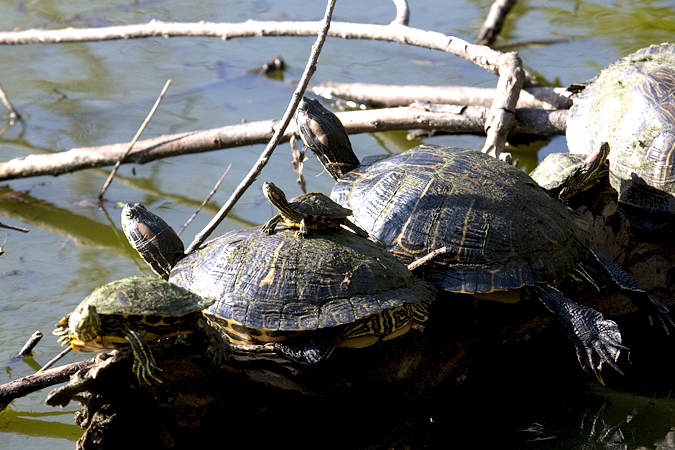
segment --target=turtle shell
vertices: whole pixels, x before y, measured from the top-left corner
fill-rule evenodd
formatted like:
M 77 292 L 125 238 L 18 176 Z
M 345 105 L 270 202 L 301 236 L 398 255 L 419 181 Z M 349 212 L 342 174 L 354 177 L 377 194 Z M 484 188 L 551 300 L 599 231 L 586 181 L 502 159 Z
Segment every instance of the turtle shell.
M 578 168 L 582 166 L 585 160 L 585 156 L 581 154 L 565 153 L 551 153 L 544 158 L 540 163 L 530 174 L 531 178 L 535 180 L 541 187 L 547 190 L 554 190 L 560 188 L 564 183 Z
M 403 264 L 376 244 L 345 230 L 337 229 L 320 230 L 304 238 L 297 237 L 294 231 L 285 229 L 270 235 L 262 234 L 259 227 L 230 232 L 207 243 L 178 262 L 172 271 L 170 281 L 201 296 L 215 298 L 216 302 L 204 311 L 207 318 L 223 319 L 231 324 L 246 327 L 241 333 L 254 337 L 260 336 L 259 341 L 272 341 L 279 335 L 331 327 L 352 323 L 360 319 L 398 306 L 433 301 L 433 295 L 425 283 L 416 278 Z
M 335 202 L 329 197 L 322 193 L 318 192 L 312 192 L 300 195 L 288 201 L 290 208 L 303 214 L 315 217 L 319 217 L 323 216 L 337 219 L 350 217 L 352 211 L 343 207 Z
M 118 330 L 106 329 L 106 325 L 102 325 L 101 335 L 85 342 L 71 332 L 77 329 L 77 323 L 88 306 L 94 306 L 97 314 L 102 317 L 111 316 L 134 323 L 145 339 L 152 340 L 192 331 L 194 327 L 183 329 L 181 325 L 186 317 L 205 308 L 214 303 L 214 299 L 205 299 L 167 281 L 153 277 L 135 276 L 111 282 L 98 288 L 83 300 L 70 315 L 63 318 L 56 326 L 55 335 L 71 337 L 62 337 L 74 348 L 80 351 L 95 351 L 129 343 Z
M 643 49 L 611 65 L 600 73 L 575 100 L 568 117 L 566 134 L 570 151 L 574 153 L 588 153 L 598 142 L 607 141 L 610 145 L 610 183 L 618 191 L 620 202 L 652 212 L 675 213 L 675 152 L 675 44 L 660 44 Z
M 525 173 L 510 165 L 474 150 L 423 145 L 390 157 L 367 160 L 338 181 L 331 195 L 334 200 L 353 211 L 353 221 L 406 263 L 445 247 L 445 254 L 422 266 L 423 276 L 436 286 L 450 291 L 475 294 L 509 290 L 558 279 L 570 272 L 579 261 L 587 255 L 590 236 L 587 223 L 552 198 Z
M 124 316 L 132 320 L 143 321 L 146 316 L 181 316 L 204 309 L 214 303 L 214 299 L 203 298 L 183 288 L 154 277 L 136 276 L 111 282 L 97 289 L 84 299 L 79 306 L 94 305 L 99 315 L 117 315 Z

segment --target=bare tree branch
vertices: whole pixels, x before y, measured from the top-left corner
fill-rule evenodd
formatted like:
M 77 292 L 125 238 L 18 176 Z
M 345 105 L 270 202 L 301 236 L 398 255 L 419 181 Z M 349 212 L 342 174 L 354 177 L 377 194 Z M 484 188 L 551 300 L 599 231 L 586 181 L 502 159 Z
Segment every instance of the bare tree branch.
M 461 86 L 390 85 L 363 83 L 350 83 L 328 82 L 319 84 L 312 89 L 315 94 L 327 98 L 339 98 L 378 107 L 406 106 L 419 101 L 442 104 L 483 106 L 490 107 L 495 97 L 496 89 Z M 567 88 L 534 87 L 522 89 L 516 107 L 519 108 L 567 109 L 573 103 L 565 93 Z
M 490 46 L 494 41 L 501 29 L 505 20 L 506 16 L 516 3 L 516 0 L 496 0 L 491 7 L 490 11 L 481 29 L 475 42 L 478 45 L 486 45 Z
M 142 164 L 163 158 L 242 146 L 267 143 L 272 137 L 279 122 L 270 120 L 235 125 L 207 130 L 169 135 L 138 141 L 123 163 Z M 444 131 L 450 133 L 483 133 L 488 108 L 479 106 L 461 107 L 460 114 L 431 112 L 418 108 L 407 107 L 337 113 L 349 134 L 368 133 L 383 131 L 420 129 Z M 58 175 L 84 169 L 113 165 L 126 151 L 129 143 L 119 143 L 111 145 L 77 148 L 57 153 L 27 156 L 0 163 L 0 181 L 18 178 L 48 175 Z M 516 111 L 518 123 L 515 131 L 525 134 L 549 135 L 564 134 L 567 110 L 550 110 L 520 109 Z M 282 142 L 288 141 L 296 131 L 295 124 L 290 124 L 283 135 Z
M 328 32 L 329 36 L 351 39 L 365 39 L 395 42 L 443 51 L 462 57 L 487 70 L 499 75 L 497 91 L 486 126 L 487 137 L 483 151 L 499 158 L 507 137 L 515 123 L 513 116 L 520 91 L 528 77 L 523 68 L 519 57 L 514 53 L 502 53 L 484 46 L 477 46 L 460 39 L 440 33 L 413 28 L 398 24 L 381 25 L 334 22 Z M 80 42 L 94 40 L 126 39 L 143 37 L 198 36 L 209 36 L 222 38 L 272 36 L 302 36 L 315 35 L 320 31 L 321 22 L 267 22 L 249 21 L 238 24 L 200 22 L 196 24 L 168 23 L 152 20 L 149 24 L 111 27 L 94 29 L 34 30 L 0 33 L 0 44 L 20 44 L 54 42 Z

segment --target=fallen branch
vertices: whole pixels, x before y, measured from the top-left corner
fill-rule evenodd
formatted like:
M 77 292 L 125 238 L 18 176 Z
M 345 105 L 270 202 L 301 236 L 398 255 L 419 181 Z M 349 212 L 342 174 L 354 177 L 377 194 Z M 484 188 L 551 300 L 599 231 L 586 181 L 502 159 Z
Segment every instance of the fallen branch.
M 483 151 L 496 157 L 503 151 L 506 139 L 515 124 L 514 114 L 517 100 L 526 80 L 534 81 L 523 69 L 520 59 L 516 53 L 502 53 L 484 46 L 473 45 L 461 39 L 436 32 L 412 28 L 400 23 L 392 23 L 388 25 L 359 24 L 340 22 L 333 22 L 327 35 L 347 39 L 363 39 L 393 42 L 447 52 L 461 57 L 499 76 L 497 90 L 485 128 L 487 136 Z M 191 36 L 208 36 L 229 39 L 237 37 L 281 36 L 301 36 L 316 35 L 322 29 L 319 22 L 267 22 L 249 21 L 238 24 L 200 22 L 196 24 L 176 23 L 167 23 L 154 20 L 147 24 L 90 29 L 34 30 L 0 33 L 0 44 L 20 44 L 54 42 L 73 42 L 150 37 Z
M 62 366 L 39 373 L 32 374 L 17 380 L 12 381 L 0 386 L 0 412 L 13 400 L 27 395 L 33 392 L 41 389 L 68 381 L 71 375 L 84 368 L 93 366 L 96 360 L 92 358 L 83 361 L 77 362 Z
M 328 99 L 335 97 L 375 107 L 388 107 L 407 106 L 415 102 L 426 102 L 442 104 L 480 106 L 489 107 L 494 99 L 496 92 L 495 88 L 483 88 L 459 86 L 390 85 L 362 83 L 343 83 L 329 82 L 318 85 L 312 89 L 315 94 Z M 565 88 L 538 87 L 523 89 L 517 102 L 516 108 L 568 109 L 573 103 L 565 93 Z
M 279 122 L 272 120 L 228 126 L 209 130 L 168 135 L 138 141 L 123 163 L 130 164 L 141 164 L 164 158 L 269 142 Z M 441 131 L 449 133 L 482 133 L 488 111 L 486 107 L 470 106 L 461 108 L 461 114 L 428 112 L 422 109 L 409 107 L 336 113 L 349 134 L 370 133 L 384 131 L 421 129 Z M 49 175 L 54 176 L 85 169 L 113 165 L 127 150 L 128 142 L 104 146 L 77 148 L 58 153 L 27 156 L 0 163 L 0 181 L 18 178 Z M 519 108 L 516 112 L 517 125 L 515 131 L 522 134 L 553 135 L 564 134 L 567 110 L 550 111 Z M 281 138 L 282 142 L 288 141 L 296 132 L 295 124 L 291 123 Z

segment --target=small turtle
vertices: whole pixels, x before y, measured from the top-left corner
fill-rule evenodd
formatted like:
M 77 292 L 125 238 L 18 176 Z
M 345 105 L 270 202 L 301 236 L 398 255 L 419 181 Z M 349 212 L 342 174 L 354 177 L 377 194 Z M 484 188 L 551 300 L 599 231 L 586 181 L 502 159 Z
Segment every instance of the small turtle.
M 553 197 L 564 202 L 573 196 L 590 188 L 596 184 L 609 173 L 609 166 L 607 162 L 610 149 L 607 142 L 602 142 L 593 151 L 586 156 L 572 153 L 553 153 L 544 158 L 541 162 L 529 175 Z
M 58 341 L 78 351 L 97 351 L 130 345 L 133 355 L 133 372 L 138 379 L 149 384 L 153 381 L 162 382 L 157 373 L 161 370 L 157 365 L 147 342 L 178 335 L 200 331 L 212 342 L 208 352 L 216 364 L 224 362 L 228 358 L 229 347 L 222 339 L 220 335 L 207 325 L 201 312 L 205 308 L 213 304 L 215 300 L 201 297 L 185 289 L 157 278 L 140 276 L 135 276 L 112 282 L 97 289 L 83 300 L 73 312 L 58 322 L 53 334 L 61 337 Z
M 241 353 L 252 352 L 269 346 L 287 360 L 303 364 L 317 363 L 327 358 L 336 347 L 363 347 L 400 336 L 427 319 L 427 306 L 435 297 L 428 285 L 414 276 L 400 261 L 370 240 L 340 228 L 322 229 L 312 233 L 310 238 L 298 239 L 293 230 L 283 229 L 269 235 L 261 232 L 261 226 L 230 232 L 207 243 L 198 250 L 170 261 L 171 267 L 169 281 L 201 296 L 216 299 L 216 303 L 203 310 L 207 319 Z M 164 221 L 159 221 L 146 209 L 127 203 L 122 214 L 123 228 L 133 247 L 145 252 L 144 259 L 151 259 L 154 254 L 145 243 L 159 234 L 174 233 Z M 149 233 L 148 238 L 143 237 L 139 230 Z M 172 254 L 160 256 L 168 260 Z
M 321 193 L 315 192 L 304 194 L 294 198 L 289 203 L 286 199 L 284 192 L 271 182 L 264 182 L 263 187 L 263 193 L 270 203 L 276 207 L 279 213 L 264 224 L 261 231 L 267 234 L 272 234 L 277 224 L 281 223 L 288 227 L 299 228 L 295 235 L 305 237 L 310 229 L 334 228 L 343 225 L 363 237 L 367 237 L 367 233 L 351 222 L 348 218 L 352 212 L 336 203 L 327 196 Z

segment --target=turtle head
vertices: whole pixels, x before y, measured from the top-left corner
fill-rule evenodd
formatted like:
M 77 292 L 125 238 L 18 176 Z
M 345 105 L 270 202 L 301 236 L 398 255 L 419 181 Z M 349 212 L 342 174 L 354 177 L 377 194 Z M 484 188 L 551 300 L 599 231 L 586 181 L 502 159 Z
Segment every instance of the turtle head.
M 81 305 L 70 315 L 69 322 L 69 328 L 71 331 L 69 340 L 79 340 L 85 342 L 94 340 L 97 336 L 101 336 L 101 320 L 94 305 L 88 304 Z
M 184 256 L 184 246 L 178 234 L 162 219 L 148 210 L 140 203 L 127 203 L 122 210 L 121 217 L 122 228 L 130 244 L 153 270 L 157 274 L 164 279 L 168 279 L 171 270 L 178 260 Z
M 303 97 L 298 107 L 296 122 L 298 132 L 305 145 L 313 151 L 323 166 L 336 181 L 360 164 L 359 160 L 352 148 L 346 129 L 340 120 L 334 113 L 323 107 L 319 101 Z
M 291 208 L 283 191 L 271 182 L 264 182 L 263 187 L 263 194 L 272 205 L 276 207 L 285 220 L 293 222 L 299 222 L 304 216 Z

